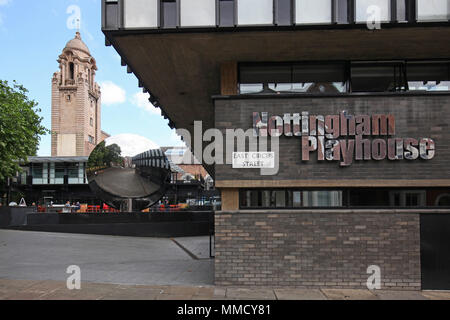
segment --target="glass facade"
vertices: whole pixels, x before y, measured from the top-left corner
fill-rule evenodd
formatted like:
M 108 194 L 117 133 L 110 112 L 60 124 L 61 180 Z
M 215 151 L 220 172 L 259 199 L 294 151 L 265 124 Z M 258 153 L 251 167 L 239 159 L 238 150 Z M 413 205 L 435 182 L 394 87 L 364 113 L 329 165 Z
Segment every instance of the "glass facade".
M 332 21 L 332 0 L 316 0 L 312 1 L 306 0 L 296 0 L 296 24 L 330 24 Z
M 269 25 L 273 24 L 273 0 L 237 0 L 238 25 Z
M 272 25 L 286 26 L 291 25 L 315 25 L 336 23 L 341 24 L 370 22 L 378 19 L 382 22 L 417 22 L 425 22 L 446 21 L 450 20 L 450 5 L 448 0 L 418 0 L 414 1 L 404 0 L 306 0 L 123 0 L 123 11 L 120 10 L 119 1 L 115 0 L 104 0 L 103 16 L 103 28 L 110 29 L 116 29 L 122 27 L 130 29 L 142 28 L 209 27 L 217 27 Z
M 263 190 L 255 189 L 253 190 L 242 190 L 240 194 L 240 204 L 241 208 L 277 208 L 281 209 L 286 208 L 297 208 L 320 207 L 342 207 L 343 203 L 343 191 L 311 191 L 289 190 L 280 189 L 268 190 Z
M 355 4 L 356 14 L 355 13 L 356 22 L 362 23 L 366 23 L 368 21 L 373 21 L 374 17 L 379 17 L 380 22 L 390 21 L 390 0 L 355 0 Z
M 158 27 L 158 0 L 124 0 L 124 22 L 125 28 L 154 28 Z
M 206 26 L 216 26 L 216 0 L 180 0 L 181 27 L 185 27 Z
M 450 91 L 450 61 L 362 61 L 352 62 L 299 63 L 244 63 L 239 66 L 239 94 L 278 93 L 298 93 L 321 94 L 332 94 L 358 92 L 387 92 L 410 91 Z
M 417 0 L 417 17 L 418 21 L 445 21 L 450 19 L 450 2 L 447 0 Z
M 356 208 L 375 207 L 384 208 L 433 207 L 446 207 L 450 206 L 450 194 L 448 189 L 407 189 L 353 188 L 355 189 L 333 190 L 309 190 L 287 189 L 273 189 L 269 190 L 261 189 L 241 189 L 239 196 L 241 209 L 290 209 L 313 208 Z
M 450 63 L 443 63 L 409 62 L 407 65 L 407 77 L 409 90 L 414 91 L 450 91 Z
M 85 163 L 83 162 L 68 163 L 62 162 L 52 162 L 48 163 L 31 163 L 30 165 L 33 185 L 62 185 L 66 183 L 71 184 L 83 184 L 87 183 L 85 177 Z

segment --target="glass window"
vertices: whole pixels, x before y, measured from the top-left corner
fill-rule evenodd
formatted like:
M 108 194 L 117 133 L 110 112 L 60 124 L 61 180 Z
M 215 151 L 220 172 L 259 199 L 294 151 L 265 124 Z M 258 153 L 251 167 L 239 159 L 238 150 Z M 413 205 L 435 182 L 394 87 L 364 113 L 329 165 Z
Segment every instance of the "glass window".
M 177 4 L 175 0 L 162 0 L 161 3 L 161 26 L 165 28 L 175 28 L 178 24 L 177 8 Z
M 353 63 L 351 69 L 351 83 L 353 92 L 390 92 L 406 90 L 406 75 L 403 62 L 391 62 L 393 63 L 385 62 L 381 63 L 373 62 L 368 62 L 366 63 Z
M 409 62 L 407 65 L 407 75 L 409 90 L 418 91 L 450 91 L 450 62 L 443 63 L 439 62 Z
M 32 164 L 32 174 L 33 178 L 40 179 L 42 179 L 43 175 L 43 165 L 41 164 Z
M 293 207 L 301 207 L 302 205 L 301 196 L 301 192 L 299 191 L 294 191 L 293 194 Z
M 235 1 L 233 0 L 219 0 L 219 26 L 227 27 L 228 26 L 234 26 L 235 24 Z
M 262 206 L 263 208 L 267 208 L 271 207 L 271 195 L 270 191 L 265 190 L 263 191 L 262 192 Z
M 68 172 L 68 183 L 71 184 L 76 184 L 80 183 L 79 174 L 79 165 L 78 163 L 74 163 L 69 165 L 67 170 Z
M 290 0 L 275 0 L 275 12 L 276 16 L 275 20 L 277 25 L 291 25 L 292 23 L 292 1 Z
M 303 195 L 304 202 L 303 207 L 342 207 L 342 191 L 304 191 L 302 197 Z
M 158 0 L 124 0 L 124 20 L 125 28 L 153 28 L 158 27 Z
M 372 21 L 374 14 L 379 13 L 380 22 L 390 21 L 390 0 L 356 0 L 356 22 L 365 23 L 369 20 Z
M 180 0 L 180 12 L 181 26 L 216 26 L 216 0 Z
M 450 207 L 450 194 L 442 194 L 437 198 L 436 202 L 436 206 L 439 206 Z
M 441 21 L 450 19 L 450 2 L 447 0 L 417 0 L 417 17 L 418 21 Z
M 284 190 L 280 190 L 278 191 L 274 191 L 272 196 L 274 200 L 275 206 L 277 208 L 285 208 L 286 206 L 286 191 Z
M 331 0 L 316 0 L 312 1 L 308 0 L 296 0 L 296 23 L 299 24 L 327 23 L 331 23 L 332 17 L 332 9 Z
M 400 191 L 390 191 L 390 205 L 397 207 L 411 207 L 426 206 L 426 191 L 422 190 L 412 191 L 407 191 L 404 190 Z
M 238 0 L 238 25 L 264 25 L 273 24 L 273 0 Z
M 240 77 L 239 81 L 241 94 L 254 93 L 280 93 L 284 92 L 301 93 L 341 93 L 347 91 L 347 83 L 345 65 L 344 63 L 297 63 L 262 63 L 258 64 L 244 64 L 240 65 Z

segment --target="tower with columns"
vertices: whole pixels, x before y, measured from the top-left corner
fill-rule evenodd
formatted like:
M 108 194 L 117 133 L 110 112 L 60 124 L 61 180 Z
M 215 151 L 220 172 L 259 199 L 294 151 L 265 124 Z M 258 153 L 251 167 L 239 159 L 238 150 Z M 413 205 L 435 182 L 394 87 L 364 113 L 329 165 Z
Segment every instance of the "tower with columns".
M 101 93 L 99 85 L 95 81 L 95 76 L 97 69 L 96 60 L 92 57 L 88 48 L 82 40 L 79 32 L 77 32 L 74 39 L 70 40 L 66 45 L 58 59 L 60 70 L 54 73 L 52 80 L 52 137 L 51 152 L 53 157 L 76 156 L 88 156 L 98 143 L 109 137 L 101 129 Z

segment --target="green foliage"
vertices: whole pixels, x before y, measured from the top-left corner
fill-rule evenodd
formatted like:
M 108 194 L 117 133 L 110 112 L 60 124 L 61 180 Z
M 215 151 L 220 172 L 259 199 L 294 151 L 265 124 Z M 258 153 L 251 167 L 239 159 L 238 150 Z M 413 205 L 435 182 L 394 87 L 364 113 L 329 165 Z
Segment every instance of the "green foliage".
M 121 149 L 116 143 L 106 147 L 105 141 L 103 141 L 93 150 L 89 158 L 88 164 L 88 168 L 96 167 L 101 166 L 108 166 L 112 163 L 118 163 L 122 161 L 121 154 Z
M 12 87 L 5 81 L 0 80 L 0 182 L 9 177 L 14 176 L 19 169 L 18 161 L 27 159 L 27 157 L 36 155 L 37 150 L 40 140 L 40 136 L 50 132 L 41 124 L 43 118 L 36 114 L 42 110 L 36 108 L 38 104 L 34 100 L 30 100 L 27 96 L 28 90 L 15 82 Z

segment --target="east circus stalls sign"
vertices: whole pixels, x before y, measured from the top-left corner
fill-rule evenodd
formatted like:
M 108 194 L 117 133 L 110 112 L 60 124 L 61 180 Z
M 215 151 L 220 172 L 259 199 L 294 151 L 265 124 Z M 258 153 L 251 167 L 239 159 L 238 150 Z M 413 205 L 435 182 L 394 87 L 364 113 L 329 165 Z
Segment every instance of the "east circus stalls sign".
M 288 114 L 282 116 L 271 116 L 266 112 L 253 112 L 253 127 L 255 136 L 292 137 L 301 137 L 302 161 L 309 161 L 312 153 L 316 153 L 318 161 L 339 161 L 341 166 L 350 166 L 354 160 L 383 160 L 388 159 L 393 161 L 400 160 L 414 160 L 418 159 L 431 160 L 435 155 L 435 142 L 429 138 L 395 138 L 396 130 L 395 116 L 391 114 L 359 115 L 352 115 L 343 110 L 339 115 L 311 115 L 307 112 Z

